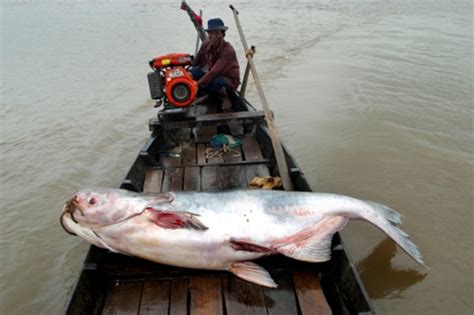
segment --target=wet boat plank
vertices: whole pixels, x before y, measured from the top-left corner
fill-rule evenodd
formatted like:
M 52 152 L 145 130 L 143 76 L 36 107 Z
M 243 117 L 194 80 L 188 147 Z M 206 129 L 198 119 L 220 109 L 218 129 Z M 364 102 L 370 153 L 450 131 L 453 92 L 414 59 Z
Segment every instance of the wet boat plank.
M 191 278 L 189 286 L 191 302 L 190 303 L 190 313 L 194 315 L 203 315 L 214 314 L 219 315 L 223 314 L 223 307 L 221 281 L 219 277 L 206 277 L 199 276 Z
M 228 277 L 222 277 L 222 284 L 226 310 L 228 315 L 243 315 L 266 314 L 265 298 L 264 297 L 262 287 L 248 282 L 232 276 Z
M 246 178 L 245 173 L 245 166 L 234 165 L 232 166 L 221 166 L 218 172 L 218 180 L 220 189 L 225 190 L 240 188 L 244 188 L 248 187 Z
M 163 168 L 176 167 L 181 165 L 182 163 L 182 159 L 180 155 L 182 151 L 182 147 L 181 144 L 173 148 L 160 152 L 161 156 L 161 163 L 163 167 Z M 166 156 L 170 154 L 176 154 L 179 156 Z
M 273 289 L 271 288 L 263 288 L 266 303 L 267 311 L 268 315 L 278 315 L 297 314 L 297 303 L 295 298 L 293 281 L 292 280 L 291 275 L 288 271 L 286 272 L 282 272 L 275 274 L 271 274 L 276 283 L 278 283 L 278 288 Z
M 174 191 L 181 191 L 183 186 L 183 168 L 181 167 L 175 167 L 173 168 L 169 168 L 165 169 L 165 170 L 162 189 L 163 192 Z
M 188 293 L 189 279 L 183 278 L 173 278 L 171 285 L 170 293 L 169 310 L 169 315 L 178 315 L 187 314 L 187 307 Z
M 309 314 L 320 315 L 331 315 L 332 313 L 322 290 L 319 278 L 314 271 L 305 270 L 303 271 L 293 271 L 293 280 L 295 285 L 295 289 L 299 303 L 301 311 L 303 315 Z
M 184 170 L 184 191 L 200 191 L 201 189 L 201 182 L 200 167 L 186 167 Z
M 146 171 L 143 192 L 152 194 L 155 193 L 159 193 L 161 190 L 162 183 L 163 177 L 163 171 L 159 169 L 151 169 Z
M 205 150 L 206 150 L 206 145 L 202 143 L 198 144 L 196 144 L 197 158 L 197 163 L 203 165 L 207 162 Z
M 259 144 L 257 140 L 254 136 L 250 135 L 246 135 L 242 137 L 242 146 L 245 157 L 245 160 L 250 161 L 254 161 L 263 159 L 262 151 L 261 150 Z
M 143 286 L 143 290 L 140 305 L 139 315 L 143 315 L 159 314 L 167 315 L 169 310 L 169 302 L 171 281 L 146 281 Z
M 133 314 L 137 314 L 138 311 L 143 284 L 140 282 L 117 282 L 112 286 L 110 294 L 108 294 L 102 313 L 102 314 L 107 315 L 112 315 L 110 314 L 118 315 Z
M 219 183 L 219 179 L 218 174 L 219 166 L 206 166 L 202 168 L 201 183 L 202 192 L 203 191 L 216 191 L 220 190 Z
M 193 128 L 193 132 L 194 138 L 196 143 L 204 143 L 209 141 L 212 136 L 216 134 L 217 126 L 199 126 Z M 211 104 L 203 104 L 197 105 L 196 112 L 196 120 L 199 117 L 203 117 L 207 115 L 216 113 L 216 105 L 212 106 Z
M 187 141 L 182 144 L 182 155 L 183 163 L 184 165 L 188 165 L 196 163 L 196 146 L 193 141 Z

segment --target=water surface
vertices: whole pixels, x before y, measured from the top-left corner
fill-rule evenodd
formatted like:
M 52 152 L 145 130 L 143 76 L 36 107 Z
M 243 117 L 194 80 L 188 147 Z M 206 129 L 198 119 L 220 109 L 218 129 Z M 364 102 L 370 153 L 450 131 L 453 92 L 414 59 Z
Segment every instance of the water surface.
M 248 43 L 257 47 L 256 64 L 283 140 L 297 159 L 315 190 L 342 193 L 387 204 L 403 214 L 404 228 L 419 246 L 430 269 L 418 266 L 379 231 L 363 222 L 350 223 L 342 235 L 380 314 L 471 314 L 474 306 L 473 259 L 473 67 L 472 2 L 459 0 L 447 2 L 426 1 L 235 1 Z M 179 10 L 179 1 L 2 1 L 1 6 L 1 109 L 1 196 L 0 239 L 1 251 L 0 314 L 62 313 L 78 275 L 88 244 L 63 232 L 57 220 L 62 204 L 79 187 L 97 185 L 117 187 L 148 134 L 147 120 L 157 114 L 148 98 L 146 78 L 148 59 L 169 52 L 194 52 L 196 34 L 185 13 Z M 204 10 L 205 18 L 221 16 L 229 27 L 227 38 L 242 56 L 242 48 L 229 7 L 220 1 L 190 1 L 190 5 Z M 260 106 L 255 88 L 249 87 L 248 96 L 255 105 Z

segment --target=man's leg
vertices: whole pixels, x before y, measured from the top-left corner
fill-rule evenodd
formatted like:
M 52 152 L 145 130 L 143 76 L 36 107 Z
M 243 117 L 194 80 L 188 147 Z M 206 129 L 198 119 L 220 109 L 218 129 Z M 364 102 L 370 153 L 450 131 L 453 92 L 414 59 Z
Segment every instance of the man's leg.
M 206 90 L 210 92 L 211 93 L 218 95 L 219 97 L 222 101 L 221 106 L 223 111 L 227 111 L 231 109 L 232 107 L 232 102 L 228 94 L 232 92 L 232 91 L 227 82 L 224 78 L 220 77 L 216 77 L 210 82 L 206 88 Z
M 232 103 L 227 92 L 227 88 L 226 87 L 222 87 L 218 92 L 221 97 L 222 97 L 222 102 L 221 106 L 223 111 L 227 111 L 231 109 L 232 105 Z

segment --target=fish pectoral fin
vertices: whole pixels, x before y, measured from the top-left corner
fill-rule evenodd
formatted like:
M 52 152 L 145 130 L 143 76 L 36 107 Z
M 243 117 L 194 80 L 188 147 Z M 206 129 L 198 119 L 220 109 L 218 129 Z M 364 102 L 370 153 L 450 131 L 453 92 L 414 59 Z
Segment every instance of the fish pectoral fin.
M 101 246 L 98 246 L 104 248 L 112 252 L 116 253 L 120 253 L 119 251 L 113 248 L 106 243 L 100 236 L 97 232 L 91 231 L 92 234 L 96 237 L 98 241 Z
M 328 261 L 331 257 L 331 243 L 333 235 L 344 227 L 349 219 L 342 216 L 331 216 L 325 218 L 308 229 L 310 230 L 301 233 L 301 239 L 298 234 L 298 233 L 290 238 L 291 242 L 277 247 L 277 252 L 294 259 L 314 263 Z
M 147 217 L 157 225 L 163 228 L 173 229 L 177 229 L 182 228 L 203 231 L 208 229 L 196 216 L 196 215 L 188 212 L 182 211 L 173 211 L 159 210 L 155 208 L 149 207 L 145 209 L 151 214 Z
M 261 253 L 268 254 L 276 254 L 277 252 L 276 250 L 263 246 L 257 244 L 242 240 L 234 239 L 230 239 L 229 243 L 232 248 L 237 251 L 245 251 Z
M 229 270 L 231 272 L 238 277 L 250 282 L 267 287 L 273 288 L 277 288 L 278 286 L 274 281 L 269 273 L 263 268 L 252 262 L 246 261 L 240 262 L 233 262 Z

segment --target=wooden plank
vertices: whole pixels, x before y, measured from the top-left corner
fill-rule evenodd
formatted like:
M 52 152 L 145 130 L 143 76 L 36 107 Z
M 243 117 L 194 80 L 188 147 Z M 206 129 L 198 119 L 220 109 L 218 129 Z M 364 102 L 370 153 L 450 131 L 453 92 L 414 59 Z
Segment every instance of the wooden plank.
M 268 315 L 278 315 L 297 314 L 297 303 L 295 298 L 294 289 L 293 283 L 289 271 L 276 274 L 271 274 L 273 278 L 278 285 L 278 288 L 274 289 L 268 288 L 264 288 L 264 293 L 267 309 Z
M 196 146 L 193 140 L 183 142 L 182 147 L 182 154 L 183 164 L 186 165 L 192 164 L 196 163 Z
M 228 277 L 222 277 L 222 283 L 226 310 L 228 315 L 243 315 L 266 314 L 266 305 L 262 287 L 258 285 L 250 283 L 233 276 Z
M 202 116 L 202 115 L 206 115 L 208 113 L 208 109 L 211 112 L 215 113 L 215 106 L 213 107 L 214 109 L 210 109 L 210 107 L 206 104 L 198 104 L 200 105 L 196 105 L 195 113 L 195 117 Z
M 219 166 L 238 165 L 243 166 L 248 165 L 252 165 L 261 164 L 265 166 L 269 164 L 269 160 L 265 159 L 264 160 L 252 161 L 231 161 L 225 162 L 227 161 L 216 163 L 206 163 L 202 164 L 196 163 L 197 164 L 183 165 L 186 167 L 199 167 L 206 166 Z
M 332 312 L 325 297 L 320 284 L 319 278 L 315 272 L 310 270 L 298 271 L 294 270 L 293 273 L 293 279 L 298 300 L 302 314 L 303 315 L 308 315 L 312 314 L 317 315 L 331 315 Z
M 263 159 L 263 157 L 259 144 L 257 140 L 254 136 L 250 135 L 246 135 L 241 138 L 243 151 L 244 152 L 245 160 L 250 161 Z
M 173 134 L 173 139 L 179 142 L 187 141 L 191 139 L 192 132 L 192 128 L 188 127 L 182 127 L 184 128 L 174 129 L 171 131 Z
M 200 191 L 201 189 L 201 184 L 200 167 L 186 167 L 184 170 L 184 191 Z
M 181 278 L 173 278 L 171 285 L 170 293 L 169 314 L 172 315 L 180 315 L 187 314 L 188 288 L 189 283 L 189 279 Z
M 219 315 L 223 314 L 223 306 L 221 289 L 221 282 L 219 277 L 211 277 L 197 276 L 190 279 L 190 283 L 189 287 L 190 293 L 190 314 L 195 315 L 205 315 L 214 314 Z
M 169 310 L 170 287 L 171 283 L 170 281 L 148 281 L 144 283 L 143 288 L 142 296 L 140 305 L 139 314 L 142 315 L 160 314 L 167 315 Z
M 202 143 L 209 142 L 212 136 L 216 134 L 217 126 L 202 126 L 193 128 L 194 139 L 196 143 Z M 205 105 L 198 105 L 196 111 L 196 121 L 200 117 L 210 114 L 216 113 L 216 108 L 215 104 L 207 104 Z
M 102 314 L 108 315 L 111 314 L 117 315 L 128 314 L 137 314 L 139 307 L 140 299 L 142 291 L 143 283 L 141 282 L 116 282 L 112 287 L 106 299 Z
M 236 112 L 216 113 L 212 114 L 208 111 L 206 115 L 202 115 L 196 116 L 196 121 L 201 122 L 221 122 L 233 120 L 240 120 L 247 119 L 264 120 L 264 113 L 261 111 L 244 111 Z
M 221 166 L 213 166 L 209 165 L 202 168 L 202 172 L 201 183 L 202 191 L 212 191 L 225 190 L 239 188 L 244 188 L 248 187 L 246 175 L 244 166 L 236 165 L 229 166 L 225 165 Z
M 162 189 L 163 192 L 174 191 L 181 191 L 183 186 L 183 168 L 181 167 L 178 167 L 174 168 L 168 168 L 165 170 Z
M 231 135 L 235 136 L 239 136 L 239 137 L 244 135 L 244 128 L 242 123 L 237 121 L 231 121 L 227 123 L 227 125 L 231 133 Z
M 96 267 L 93 269 L 83 269 L 81 273 L 75 289 L 68 306 L 64 313 L 68 315 L 99 314 L 99 310 L 102 306 L 106 297 L 107 293 L 106 285 L 102 271 L 98 272 L 97 270 L 97 260 L 100 259 L 101 255 L 105 251 L 94 246 L 92 246 L 88 252 L 84 267 L 91 266 Z
M 206 151 L 206 145 L 201 143 L 202 144 L 196 144 L 197 159 L 197 163 L 203 165 L 207 163 L 205 149 Z
M 196 115 L 196 112 L 198 105 L 193 105 L 189 107 L 188 108 L 188 109 L 185 114 L 185 117 L 189 119 L 195 119 Z
M 163 171 L 160 169 L 152 169 L 146 171 L 143 192 L 151 194 L 158 193 L 161 191 L 163 176 Z
M 181 165 L 182 164 L 182 160 L 181 155 L 182 157 L 182 147 L 183 146 L 179 145 L 178 146 L 166 150 L 160 151 L 161 161 L 163 168 L 176 167 Z M 180 157 L 167 156 L 167 154 L 176 154 Z
M 226 190 L 240 188 L 247 188 L 247 181 L 245 173 L 245 167 L 236 165 L 238 166 L 221 166 L 217 174 L 218 176 L 218 185 L 220 189 Z
M 201 173 L 201 185 L 202 191 L 216 191 L 220 190 L 218 172 L 220 168 L 219 166 L 206 166 L 202 168 Z

